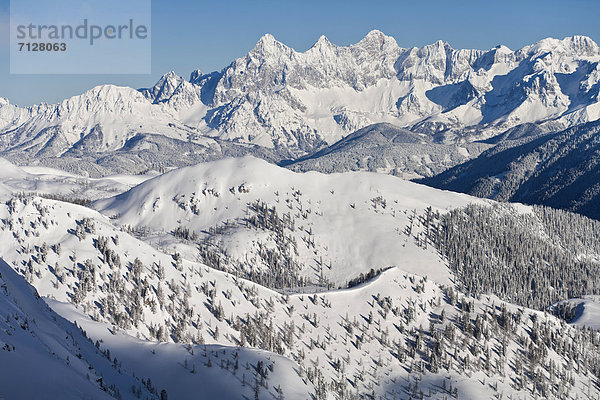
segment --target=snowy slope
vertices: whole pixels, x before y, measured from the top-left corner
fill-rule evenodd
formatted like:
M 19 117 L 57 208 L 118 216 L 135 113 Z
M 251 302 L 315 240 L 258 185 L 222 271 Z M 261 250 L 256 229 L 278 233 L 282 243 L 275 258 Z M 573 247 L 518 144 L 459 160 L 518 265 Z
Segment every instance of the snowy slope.
M 12 270 L 7 264 L 0 260 L 0 307 L 3 324 L 0 334 L 0 396 L 7 399 L 73 399 L 90 398 L 99 399 L 120 398 L 129 399 L 140 398 L 130 389 L 133 385 L 147 399 L 158 398 L 162 390 L 175 399 L 196 399 L 200 392 L 203 398 L 238 399 L 243 396 L 251 397 L 253 392 L 251 374 L 246 365 L 256 366 L 259 361 L 276 366 L 269 378 L 271 385 L 261 398 L 268 398 L 265 393 L 276 393 L 269 397 L 278 399 L 275 387 L 285 388 L 285 395 L 291 399 L 308 398 L 313 389 L 302 381 L 294 371 L 297 366 L 286 358 L 263 351 L 223 346 L 185 346 L 181 344 L 148 342 L 137 339 L 122 332 L 112 333 L 109 325 L 93 321 L 71 305 L 47 299 L 52 309 L 47 306 L 34 289 Z M 237 357 L 240 373 L 225 374 L 219 364 L 221 359 L 230 361 L 233 366 Z M 207 359 L 212 356 L 214 368 L 207 366 Z M 247 386 L 242 385 L 243 373 L 247 374 Z M 183 367 L 186 359 L 190 367 Z M 102 343 L 97 348 L 94 342 Z M 115 369 L 114 358 L 118 363 Z
M 100 348 L 118 359 L 120 368 L 152 380 L 154 388 L 164 388 L 176 398 L 195 398 L 200 390 L 210 398 L 219 394 L 232 399 L 252 396 L 258 361 L 266 367 L 273 364 L 262 390 L 272 398 L 278 398 L 277 387 L 284 387 L 289 398 L 308 398 L 312 385 L 301 380 L 294 362 L 268 352 L 234 348 L 239 344 L 231 335 L 233 328 L 213 314 L 216 306 L 211 297 L 201 291 L 218 285 L 223 291 L 236 293 L 233 303 L 225 304 L 227 312 L 235 309 L 235 303 L 241 302 L 237 312 L 250 312 L 257 307 L 242 295 L 247 288 L 233 277 L 184 261 L 182 265 L 187 271 L 181 273 L 170 255 L 160 253 L 132 237 L 116 229 L 102 215 L 80 206 L 43 199 L 23 198 L 1 206 L 2 221 L 0 254 L 5 254 L 15 268 L 64 316 L 90 329 L 90 337 L 102 343 Z M 99 237 L 114 238 L 119 244 L 113 247 L 120 256 L 118 262 L 99 257 L 98 243 Z M 202 335 L 209 342 L 230 345 L 187 348 L 188 346 L 151 343 L 156 340 L 198 343 Z M 135 291 L 142 288 L 141 282 L 128 270 L 136 257 L 149 267 L 142 268 L 143 298 L 135 297 Z M 79 222 L 88 226 L 89 232 L 78 238 L 74 229 Z M 77 261 L 78 256 L 96 265 L 90 270 Z M 261 289 L 261 298 L 278 295 L 268 289 Z M 177 299 L 185 290 L 191 295 L 190 283 L 198 294 Z M 75 311 L 64 302 L 76 302 L 81 310 Z M 233 372 L 234 359 L 239 356 L 239 371 Z M 221 360 L 231 362 L 227 366 L 229 373 L 224 373 Z M 4 218 L 8 215 L 19 214 L 21 221 Z M 217 325 L 221 330 L 221 336 L 213 331 Z M 82 309 L 89 316 L 82 319 Z M 190 365 L 185 372 L 185 358 Z M 164 271 L 153 270 L 164 265 Z M 9 235 L 11 225 L 15 235 Z M 167 278 L 158 279 L 162 272 Z M 146 285 L 153 286 L 150 294 Z M 167 304 L 164 298 L 174 299 Z M 16 228 L 23 222 L 23 229 Z M 185 309 L 175 312 L 182 305 Z M 165 375 L 165 368 L 172 372 Z
M 336 286 L 372 269 L 399 266 L 402 270 L 428 276 L 440 282 L 449 283 L 447 268 L 434 250 L 423 250 L 404 233 L 413 218 L 428 207 L 441 211 L 479 201 L 468 196 L 435 190 L 394 177 L 360 172 L 342 174 L 296 173 L 252 157 L 245 157 L 201 164 L 173 171 L 150 180 L 121 195 L 94 203 L 94 207 L 121 224 L 152 231 L 149 242 L 164 246 L 177 228 L 187 229 L 198 234 L 197 242 L 208 241 L 219 243 L 219 248 L 226 251 L 230 271 L 244 269 L 249 273 L 256 268 L 269 268 L 266 256 L 261 256 L 268 248 L 291 262 L 287 272 L 295 276 L 294 265 L 298 268 L 298 274 L 314 283 L 324 283 L 321 276 Z M 269 225 L 262 228 L 264 209 L 274 209 L 271 219 L 277 219 L 283 227 Z M 192 246 L 188 258 L 197 259 Z M 291 247 L 280 245 L 291 242 Z
M 562 301 L 552 306 L 551 309 L 555 309 L 559 306 L 565 306 L 570 310 L 572 314 L 568 316 L 567 320 L 571 325 L 591 328 L 596 330 L 600 329 L 600 297 L 593 295 L 587 295 L 580 298 L 575 298 Z
M 114 368 L 111 359 L 105 357 L 83 333 L 79 328 L 56 314 L 39 297 L 36 291 L 0 259 L 0 397 L 7 399 L 80 399 L 85 398 L 110 399 L 118 393 L 125 399 L 135 399 L 130 386 L 141 387 L 141 382 L 132 375 L 132 370 Z M 146 398 L 158 398 L 145 390 L 141 391 Z
M 40 215 L 34 203 L 47 207 L 44 216 L 56 222 L 38 226 L 29 244 L 61 242 L 61 254 L 49 253 L 46 260 L 33 266 L 33 275 L 27 272 L 26 260 L 39 259 L 40 253 L 7 250 L 20 271 L 45 295 L 69 300 L 78 287 L 87 286 L 85 276 L 71 276 L 69 261 L 74 255 L 93 258 L 95 280 L 76 310 L 71 306 L 47 300 L 59 313 L 83 326 L 93 339 L 102 341 L 99 349 L 109 349 L 122 368 L 136 370 L 136 375 L 151 378 L 154 387 L 167 387 L 169 393 L 197 394 L 196 390 L 235 398 L 235 389 L 251 397 L 259 358 L 267 366 L 274 361 L 274 367 L 259 390 L 261 398 L 278 398 L 275 388 L 280 386 L 286 399 L 305 399 L 314 390 L 317 398 L 362 397 L 372 394 L 405 399 L 421 391 L 442 398 L 457 389 L 461 398 L 491 398 L 498 392 L 532 398 L 534 392 L 558 395 L 561 386 L 531 389 L 528 378 L 511 365 L 531 346 L 527 337 L 534 329 L 541 334 L 566 338 L 565 344 L 577 342 L 578 361 L 594 356 L 589 335 L 564 326 L 555 318 L 542 313 L 515 307 L 485 296 L 480 299 L 464 298 L 453 290 L 394 268 L 385 272 L 375 280 L 352 289 L 312 295 L 284 296 L 262 287 L 184 260 L 181 271 L 163 255 L 124 233 L 118 233 L 101 216 L 77 206 L 35 199 L 30 204 L 15 202 L 13 214 L 23 219 L 23 226 L 13 228 L 20 238 Z M 571 394 L 586 398 L 589 373 L 583 361 L 567 375 L 568 362 L 562 357 L 564 346 L 537 337 L 535 346 L 549 346 L 537 379 L 547 383 L 554 372 L 547 371 L 551 359 L 558 371 L 554 379 L 576 378 Z M 93 247 L 99 237 L 119 237 L 118 244 L 110 244 L 124 257 L 121 266 L 111 266 L 97 257 L 99 251 Z M 83 216 L 93 219 L 94 229 L 80 240 L 64 230 Z M 216 344 L 273 349 L 293 359 L 301 366 L 297 368 L 281 357 L 249 350 L 198 344 L 203 340 Z M 191 347 L 165 343 L 145 342 L 131 337 L 139 334 L 142 339 L 153 341 L 157 324 L 163 329 L 164 339 L 197 344 Z M 486 349 L 501 348 L 505 342 L 507 365 L 496 360 Z M 134 256 L 144 262 L 139 279 L 131 263 Z M 157 277 L 156 265 L 164 265 L 164 279 Z M 236 351 L 242 361 L 234 373 L 234 359 Z M 429 349 L 440 348 L 440 358 L 432 357 Z M 471 342 L 472 328 L 479 332 L 478 341 Z M 109 299 L 112 295 L 119 309 L 112 311 Z M 52 269 L 55 259 L 65 272 Z M 3 233 L 4 247 L 13 241 Z M 590 399 L 597 395 L 596 388 L 590 388 Z M 136 292 L 143 296 L 136 307 Z M 89 319 L 111 323 L 108 327 Z M 159 287 L 166 299 L 160 301 Z M 141 305 L 141 316 L 134 310 Z M 242 360 L 249 360 L 248 370 Z
M 290 399 L 308 399 L 314 390 L 311 384 L 301 379 L 295 371 L 299 367 L 294 362 L 282 356 L 261 350 L 219 345 L 189 345 L 141 340 L 122 332 L 115 333 L 105 324 L 93 321 L 71 304 L 58 302 L 49 298 L 47 301 L 56 312 L 84 329 L 92 340 L 102 341 L 102 348 L 110 348 L 111 355 L 117 358 L 124 367 L 135 371 L 138 375 L 150 378 L 155 387 L 165 388 L 170 398 L 181 399 L 229 399 L 252 398 L 254 391 L 253 372 L 259 361 L 265 363 L 265 369 L 269 365 L 273 365 L 273 370 L 269 375 L 269 388 L 261 388 L 260 399 L 279 399 L 277 388 L 281 388 L 284 397 Z M 237 361 L 238 368 L 234 369 Z
M 589 327 L 593 329 L 600 329 L 600 302 L 598 296 L 584 296 L 581 304 L 582 310 L 571 323 L 578 326 L 584 326 Z
M 497 396 L 558 398 L 568 390 L 570 398 L 594 398 L 598 395 L 594 375 L 597 334 L 569 327 L 550 315 L 505 303 L 494 297 L 469 298 L 458 293 L 447 275 L 431 280 L 404 271 L 415 259 L 351 289 L 311 294 L 284 295 L 249 281 L 161 251 L 117 228 L 110 219 L 89 208 L 35 197 L 23 197 L 0 204 L 0 252 L 16 272 L 24 276 L 59 313 L 85 327 L 92 339 L 102 339 L 101 350 L 109 349 L 124 370 L 135 369 L 137 376 L 150 377 L 155 387 L 166 387 L 178 394 L 179 384 L 198 389 L 196 378 L 204 376 L 216 384 L 207 393 L 217 393 L 224 381 L 235 399 L 235 390 L 251 399 L 259 360 L 267 367 L 274 360 L 274 368 L 265 375 L 259 398 L 277 398 L 275 387 L 281 385 L 285 398 L 307 398 L 310 392 L 320 399 L 363 398 L 372 395 L 406 399 L 432 393 L 433 398 L 449 397 L 456 387 L 460 398 L 490 398 Z M 392 194 L 416 208 L 431 204 L 440 208 L 455 195 L 420 187 L 393 177 L 370 174 L 346 174 L 354 177 L 355 189 L 390 189 L 386 213 L 394 205 Z M 191 168 L 198 177 L 213 183 L 211 197 L 221 189 L 218 199 L 226 199 L 227 186 L 238 176 L 249 179 L 264 167 L 262 160 L 243 159 L 222 161 Z M 299 188 L 305 177 L 317 187 L 329 188 L 341 175 L 297 174 L 281 169 L 266 170 L 274 183 L 282 175 Z M 236 186 L 236 196 L 249 195 L 261 189 L 259 180 L 247 181 L 249 192 Z M 446 268 L 435 260 L 424 262 L 419 275 Z M 276 352 L 298 364 L 271 354 L 235 348 L 239 347 Z M 378 218 L 384 210 L 381 205 L 363 217 Z M 251 364 L 240 363 L 234 377 L 235 352 Z M 338 182 L 334 194 L 346 196 L 348 189 Z M 414 255 L 425 260 L 434 253 L 425 249 Z M 177 183 L 172 172 L 160 184 Z M 215 212 L 214 207 L 201 214 L 207 219 Z M 355 246 L 367 235 L 350 238 Z M 409 193 L 393 192 L 396 185 Z M 217 178 L 226 183 L 224 187 L 216 186 Z M 410 239 L 418 235 L 416 223 Z M 143 229 L 132 232 L 143 237 Z M 324 190 L 325 199 L 334 195 Z M 64 303 L 76 303 L 76 309 Z M 137 190 L 154 181 L 150 179 Z
M 61 170 L 38 166 L 16 166 L 7 160 L 0 158 L 0 179 L 4 188 L 12 193 L 28 192 L 52 196 L 58 196 L 65 199 L 87 201 L 102 198 L 123 192 L 158 174 L 154 171 L 144 175 L 122 175 L 108 176 L 96 179 L 69 173 Z M 7 197 L 0 194 L 1 198 Z

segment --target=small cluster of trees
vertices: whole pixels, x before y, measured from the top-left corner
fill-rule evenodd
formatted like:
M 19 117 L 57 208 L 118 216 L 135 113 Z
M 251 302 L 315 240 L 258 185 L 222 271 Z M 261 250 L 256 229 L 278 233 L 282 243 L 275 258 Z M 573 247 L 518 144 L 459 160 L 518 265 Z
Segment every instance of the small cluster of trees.
M 372 268 L 366 274 L 362 273 L 360 273 L 358 277 L 349 280 L 346 287 L 351 288 L 357 286 L 374 278 L 380 274 L 385 270 L 384 268 L 380 268 L 376 270 Z

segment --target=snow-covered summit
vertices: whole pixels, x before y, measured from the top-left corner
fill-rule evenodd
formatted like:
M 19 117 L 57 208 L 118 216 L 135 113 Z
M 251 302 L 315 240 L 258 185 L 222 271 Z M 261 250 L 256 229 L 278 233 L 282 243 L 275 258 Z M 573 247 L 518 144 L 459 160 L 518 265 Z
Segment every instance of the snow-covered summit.
M 181 77 L 177 75 L 174 71 L 170 71 L 162 76 L 156 84 L 151 88 L 142 91 L 143 94 L 155 103 L 160 103 L 161 101 L 168 100 L 178 88 L 185 80 Z
M 328 259 L 329 268 L 324 272 L 324 277 L 339 285 L 352 276 L 368 272 L 370 268 L 383 268 L 395 265 L 406 271 L 425 274 L 442 283 L 448 283 L 448 270 L 435 253 L 421 250 L 411 242 L 399 244 L 398 232 L 408 225 L 408 212 L 412 210 L 425 210 L 428 206 L 438 211 L 482 200 L 458 194 L 439 191 L 391 176 L 364 172 L 342 174 L 296 173 L 253 157 L 231 158 L 179 169 L 149 180 L 127 192 L 113 198 L 96 202 L 95 206 L 106 215 L 119 215 L 118 222 L 131 226 L 144 226 L 153 229 L 176 230 L 184 220 L 187 228 L 197 232 L 205 232 L 228 221 L 245 218 L 249 205 L 263 202 L 282 215 L 298 208 L 305 216 L 292 217 L 301 228 L 289 233 L 298 244 L 296 255 L 291 257 L 301 266 L 301 274 L 314 280 L 315 259 Z M 224 239 L 232 256 L 241 260 L 257 258 L 259 242 L 270 243 L 270 237 L 254 233 L 251 227 L 240 225 L 229 229 Z M 308 230 L 314 247 L 302 245 Z M 333 228 L 337 235 L 330 235 Z M 255 269 L 261 264 L 257 260 Z
M 579 35 L 570 36 L 563 39 L 547 38 L 543 39 L 532 45 L 525 47 L 520 51 L 529 55 L 534 55 L 546 52 L 556 52 L 565 54 L 574 57 L 592 57 L 600 55 L 600 48 L 590 37 Z

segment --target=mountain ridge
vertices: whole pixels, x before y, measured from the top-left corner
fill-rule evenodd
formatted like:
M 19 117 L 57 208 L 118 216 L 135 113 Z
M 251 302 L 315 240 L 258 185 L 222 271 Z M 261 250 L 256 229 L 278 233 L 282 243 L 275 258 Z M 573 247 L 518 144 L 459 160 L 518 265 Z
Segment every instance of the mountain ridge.
M 596 121 L 567 129 L 560 132 L 534 136 L 520 140 L 508 141 L 482 153 L 479 157 L 449 169 L 435 176 L 418 181 L 437 188 L 467 193 L 472 195 L 504 201 L 521 202 L 531 204 L 540 204 L 580 213 L 591 218 L 600 219 L 598 205 L 600 201 L 598 176 L 599 168 L 598 162 L 600 151 L 600 122 Z
M 156 134 L 193 143 L 216 139 L 260 146 L 286 158 L 296 158 L 319 150 L 366 126 L 376 123 L 389 123 L 414 132 L 429 135 L 437 142 L 456 143 L 484 140 L 521 124 L 535 123 L 550 132 L 598 119 L 600 115 L 600 50 L 593 40 L 582 35 L 559 39 L 548 38 L 514 51 L 502 45 L 489 50 L 455 49 L 442 40 L 422 47 L 403 48 L 392 38 L 374 29 L 355 45 L 337 46 L 322 35 L 307 51 L 299 52 L 277 40 L 270 34 L 263 35 L 250 51 L 221 70 L 205 74 L 198 70 L 192 72 L 187 80 L 170 70 L 152 87 L 138 90 L 110 85 L 102 85 L 53 105 L 43 104 L 22 108 L 3 100 L 0 104 L 0 154 L 29 159 L 68 156 L 70 149 L 79 149 L 86 155 L 99 158 L 101 154 L 122 149 L 126 142 L 137 135 Z

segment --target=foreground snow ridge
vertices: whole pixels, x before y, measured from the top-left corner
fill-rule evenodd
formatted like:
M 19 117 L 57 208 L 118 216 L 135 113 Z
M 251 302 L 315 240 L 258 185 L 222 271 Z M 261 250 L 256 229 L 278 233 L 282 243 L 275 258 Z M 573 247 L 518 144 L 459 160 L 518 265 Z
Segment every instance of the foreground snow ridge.
M 555 311 L 533 310 L 522 303 L 527 294 L 508 302 L 510 286 L 497 284 L 501 298 L 465 285 L 465 270 L 491 281 L 512 267 L 526 269 L 527 265 L 512 266 L 505 250 L 493 246 L 516 236 L 526 243 L 537 243 L 536 262 L 556 269 L 544 255 L 560 256 L 562 273 L 569 274 L 574 263 L 593 275 L 599 246 L 586 245 L 586 254 L 575 253 L 596 233 L 593 224 L 565 218 L 565 213 L 546 212 L 543 222 L 533 207 L 503 204 L 430 188 L 392 176 L 361 172 L 332 174 L 296 173 L 249 156 L 200 164 L 152 177 L 116 177 L 93 181 L 44 169 L 19 168 L 6 164 L 7 179 L 0 196 L 0 345 L 0 396 L 8 398 L 52 398 L 245 399 L 391 399 L 598 398 L 600 333 L 584 327 L 594 319 L 594 297 L 584 298 L 584 313 L 577 313 L 578 299 Z M 83 186 L 77 194 L 99 196 L 114 189 L 123 193 L 91 203 L 93 209 L 50 194 L 62 195 L 79 183 Z M 542 278 L 528 284 L 532 292 L 554 293 L 550 280 L 540 268 Z M 581 223 L 577 237 L 565 236 L 556 222 Z M 576 316 L 571 325 L 552 314 Z M 511 234 L 501 231 L 504 225 L 512 227 Z M 472 259 L 488 268 L 467 264 Z M 462 230 L 456 237 L 446 228 Z M 527 224 L 527 236 L 517 231 Z M 569 293 L 569 282 L 559 289 Z

